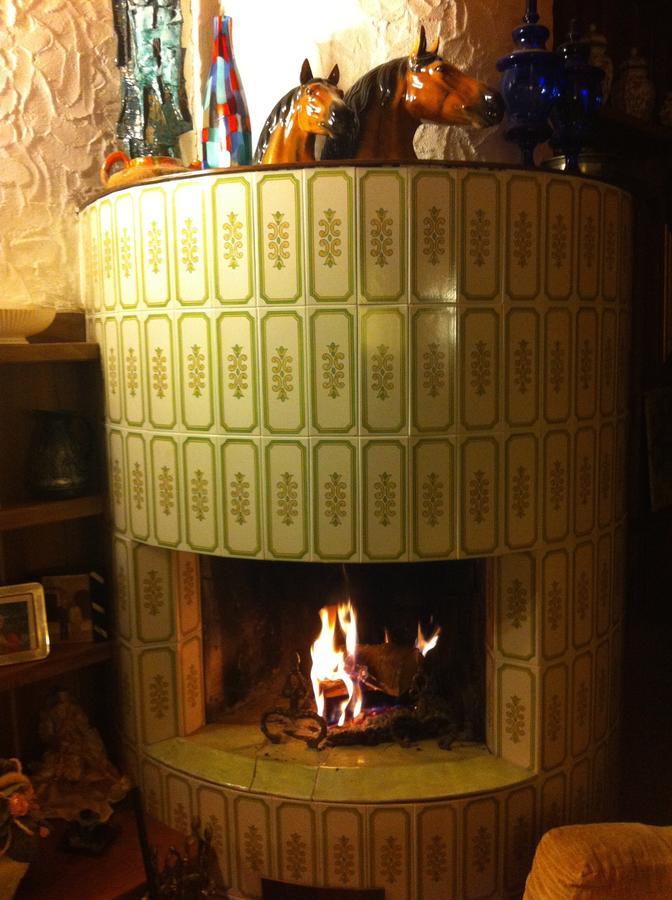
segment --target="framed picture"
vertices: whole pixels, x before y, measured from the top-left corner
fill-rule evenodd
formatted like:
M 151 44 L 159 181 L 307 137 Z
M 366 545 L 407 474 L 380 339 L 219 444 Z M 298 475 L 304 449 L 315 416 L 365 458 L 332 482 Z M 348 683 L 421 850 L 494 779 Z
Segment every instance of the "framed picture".
M 41 659 L 49 654 L 49 639 L 47 625 L 44 592 L 40 583 L 27 583 L 0 587 L 0 665 L 18 662 Z

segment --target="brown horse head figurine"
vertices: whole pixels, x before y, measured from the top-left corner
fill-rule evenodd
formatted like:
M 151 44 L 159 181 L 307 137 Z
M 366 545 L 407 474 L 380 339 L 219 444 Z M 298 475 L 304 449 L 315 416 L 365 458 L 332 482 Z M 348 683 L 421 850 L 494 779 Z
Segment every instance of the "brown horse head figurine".
M 278 102 L 269 115 L 261 132 L 253 162 L 266 164 L 277 163 L 308 162 L 315 160 L 315 139 L 319 134 L 332 139 L 347 135 L 353 130 L 354 116 L 343 100 L 343 92 L 338 89 L 339 70 L 336 64 L 327 79 L 314 78 L 307 58 L 302 66 L 299 86 L 291 90 Z
M 323 158 L 388 159 L 408 160 L 416 158 L 412 139 L 422 121 L 483 127 L 496 124 L 502 119 L 504 108 L 502 99 L 498 92 L 468 76 L 438 55 L 438 40 L 434 47 L 428 49 L 424 27 L 421 27 L 418 43 L 411 56 L 389 61 L 373 69 L 360 78 L 345 95 L 345 101 L 355 114 L 356 124 L 351 141 L 345 133 L 327 141 Z

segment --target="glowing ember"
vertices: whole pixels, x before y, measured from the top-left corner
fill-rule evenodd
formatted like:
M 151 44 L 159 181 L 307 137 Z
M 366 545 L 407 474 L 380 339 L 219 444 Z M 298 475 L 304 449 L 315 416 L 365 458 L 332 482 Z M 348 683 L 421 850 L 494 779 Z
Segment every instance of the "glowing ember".
M 362 703 L 362 693 L 360 683 L 351 676 L 355 666 L 357 643 L 357 628 L 356 615 L 350 601 L 344 604 L 322 608 L 320 614 L 322 625 L 320 633 L 311 648 L 312 667 L 311 677 L 318 715 L 325 716 L 324 682 L 342 682 L 347 692 L 347 699 L 341 704 L 338 725 L 342 726 L 348 717 L 354 719 L 360 714 Z M 345 638 L 345 650 L 338 648 L 336 644 L 336 619 Z
M 425 639 L 420 623 L 418 623 L 417 638 L 415 644 L 415 648 L 419 650 L 424 657 L 432 650 L 436 647 L 441 632 L 441 628 L 437 626 L 429 640 Z

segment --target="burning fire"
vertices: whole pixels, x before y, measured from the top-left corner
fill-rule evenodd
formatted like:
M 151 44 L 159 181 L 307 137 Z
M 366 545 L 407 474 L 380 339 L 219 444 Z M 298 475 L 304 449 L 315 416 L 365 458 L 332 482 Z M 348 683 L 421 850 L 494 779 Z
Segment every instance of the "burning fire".
M 441 633 L 441 628 L 437 627 L 430 638 L 426 641 L 420 624 L 418 621 L 417 636 L 415 644 L 415 648 L 419 650 L 424 657 L 433 649 L 435 648 Z
M 362 693 L 359 681 L 353 678 L 352 674 L 355 670 L 357 643 L 357 621 L 355 612 L 349 599 L 347 603 L 321 608 L 320 613 L 322 627 L 317 639 L 311 647 L 312 668 L 311 677 L 318 715 L 324 716 L 325 708 L 324 683 L 333 682 L 342 682 L 347 690 L 347 699 L 341 703 L 338 725 L 342 726 L 345 722 L 349 711 L 351 719 L 356 719 L 360 715 L 362 704 Z M 338 649 L 336 643 L 336 623 L 337 619 L 345 639 L 345 649 Z

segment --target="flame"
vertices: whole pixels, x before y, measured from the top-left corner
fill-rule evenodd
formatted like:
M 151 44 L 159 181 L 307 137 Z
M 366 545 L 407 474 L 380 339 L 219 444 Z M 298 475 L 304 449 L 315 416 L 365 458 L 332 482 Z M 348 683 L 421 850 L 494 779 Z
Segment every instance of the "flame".
M 338 725 L 342 726 L 345 722 L 349 710 L 352 718 L 356 718 L 362 710 L 362 693 L 360 683 L 350 675 L 354 670 L 357 646 L 357 623 L 355 611 L 350 600 L 336 607 L 325 607 L 320 610 L 321 630 L 311 649 L 312 664 L 311 677 L 318 715 L 325 716 L 325 698 L 322 685 L 324 681 L 341 681 L 345 686 L 348 696 L 341 704 Z M 336 623 L 337 619 L 345 639 L 345 650 L 338 648 L 336 644 Z
M 424 657 L 433 649 L 436 647 L 441 631 L 440 626 L 435 629 L 431 637 L 427 641 L 425 638 L 420 623 L 418 622 L 417 638 L 415 644 L 415 648 L 419 650 Z

